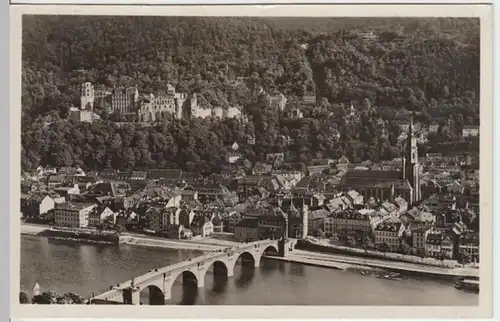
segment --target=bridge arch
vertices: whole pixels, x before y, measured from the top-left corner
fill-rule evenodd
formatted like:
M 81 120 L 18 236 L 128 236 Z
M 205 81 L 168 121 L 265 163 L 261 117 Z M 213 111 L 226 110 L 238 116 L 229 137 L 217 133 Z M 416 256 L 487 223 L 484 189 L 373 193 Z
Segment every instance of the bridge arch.
M 276 255 L 276 257 L 279 253 L 279 250 L 277 246 L 273 244 L 269 244 L 264 246 L 265 247 L 262 253 L 262 255 Z
M 182 302 L 190 302 L 195 299 L 184 299 L 186 293 L 193 293 L 192 290 L 196 290 L 204 286 L 204 275 L 202 275 L 202 270 L 198 270 L 197 266 L 193 267 L 195 268 L 186 269 L 175 273 L 170 276 L 166 275 L 164 277 L 164 284 L 163 289 L 165 302 L 172 298 L 172 293 L 174 286 L 175 282 L 181 277 L 181 282 L 183 290 L 183 298 Z M 191 292 L 187 291 L 191 289 Z
M 206 262 L 204 271 L 200 274 L 200 278 L 205 279 L 205 284 L 212 285 L 211 287 L 212 291 L 216 293 L 220 293 L 224 291 L 227 287 L 227 283 L 230 277 L 234 276 L 234 265 L 231 261 L 223 259 L 217 259 Z
M 254 247 L 243 250 L 234 254 L 234 258 L 231 264 L 233 268 L 233 273 L 236 269 L 236 265 L 239 263 L 241 266 L 239 272 L 235 278 L 235 286 L 244 288 L 254 277 L 255 273 L 255 267 L 259 267 L 260 263 L 260 254 L 258 253 L 258 249 L 255 244 Z
M 164 305 L 165 303 L 165 296 L 163 290 L 163 284 L 160 289 L 159 285 L 151 284 L 144 287 L 140 290 L 141 294 L 144 294 L 143 291 L 146 290 L 148 291 L 148 302 L 143 304 L 156 305 Z M 141 302 L 143 302 L 142 299 Z
M 150 287 L 155 287 L 161 290 L 163 290 L 163 280 L 159 275 L 159 277 L 149 281 L 146 283 L 142 283 L 137 286 L 138 288 L 137 290 L 140 292 Z
M 222 278 L 222 277 L 227 278 L 233 276 L 234 269 L 234 265 L 232 265 L 228 261 L 221 259 L 214 259 L 216 260 L 212 260 L 205 264 L 205 268 L 200 275 L 200 278 L 205 278 L 206 275 L 209 271 L 211 268 L 214 278 L 217 277 L 215 276 Z
M 255 244 L 253 248 L 248 248 L 244 250 L 235 254 L 235 258 L 234 262 L 232 266 L 234 273 L 234 268 L 240 260 L 241 266 L 247 266 L 251 265 L 254 267 L 259 267 L 261 259 L 264 254 L 274 255 L 278 256 L 279 252 L 279 248 L 277 242 L 269 241 L 267 243 L 265 242 Z
M 258 262 L 260 258 L 255 255 L 254 251 L 248 250 L 244 250 L 244 251 L 237 253 L 236 256 L 235 264 L 240 260 L 242 265 L 244 265 L 248 263 L 248 265 L 258 266 L 259 262 Z
M 196 268 L 192 269 L 187 269 L 176 273 L 169 278 L 170 281 L 171 279 L 171 285 L 173 285 L 176 280 L 181 276 L 182 276 L 182 283 L 183 285 L 190 284 L 196 285 L 197 287 L 201 287 L 204 285 L 200 285 L 200 281 L 199 274 L 196 270 Z M 164 285 L 167 286 L 168 284 Z

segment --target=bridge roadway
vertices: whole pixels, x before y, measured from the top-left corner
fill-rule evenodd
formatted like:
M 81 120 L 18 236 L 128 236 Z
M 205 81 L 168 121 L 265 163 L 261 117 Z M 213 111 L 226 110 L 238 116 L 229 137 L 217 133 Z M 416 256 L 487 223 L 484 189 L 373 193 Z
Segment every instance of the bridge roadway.
M 93 296 L 89 299 L 90 304 L 101 303 L 111 303 L 140 304 L 140 292 L 147 287 L 150 289 L 150 303 L 152 300 L 152 293 L 156 293 L 156 297 L 162 295 L 163 301 L 171 299 L 171 288 L 178 276 L 182 274 L 183 283 L 190 282 L 195 282 L 199 288 L 204 287 L 204 281 L 205 275 L 210 267 L 214 266 L 214 274 L 225 274 L 227 278 L 233 276 L 236 263 L 240 255 L 243 262 L 253 262 L 254 266 L 258 267 L 264 252 L 270 249 L 280 256 L 286 256 L 287 253 L 294 248 L 294 241 L 288 240 L 283 242 L 280 253 L 280 245 L 278 240 L 259 240 L 203 255 L 171 265 L 162 268 L 156 269 L 135 278 L 110 287 L 110 289 Z

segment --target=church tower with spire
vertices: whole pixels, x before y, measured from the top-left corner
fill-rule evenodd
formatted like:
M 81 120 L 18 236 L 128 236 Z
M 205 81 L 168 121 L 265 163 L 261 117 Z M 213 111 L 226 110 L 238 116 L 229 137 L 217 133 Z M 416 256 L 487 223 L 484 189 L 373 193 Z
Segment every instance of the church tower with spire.
M 418 153 L 417 140 L 415 136 L 413 122 L 413 117 L 411 117 L 407 140 L 405 149 L 404 164 L 404 176 L 409 182 L 413 190 L 412 203 L 419 201 L 421 199 L 420 176 L 420 166 L 418 160 Z

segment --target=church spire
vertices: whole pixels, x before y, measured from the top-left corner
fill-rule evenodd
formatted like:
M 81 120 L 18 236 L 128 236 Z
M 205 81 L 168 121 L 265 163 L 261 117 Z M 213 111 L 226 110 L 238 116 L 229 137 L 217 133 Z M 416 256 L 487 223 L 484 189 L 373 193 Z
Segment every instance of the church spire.
M 406 153 L 407 161 L 406 159 L 406 164 L 409 165 L 418 163 L 418 153 L 417 142 L 414 131 L 413 116 L 410 116 L 410 121 L 407 138 Z
M 407 143 L 405 149 L 406 149 L 404 166 L 405 168 L 405 174 L 404 178 L 408 180 L 413 190 L 412 203 L 420 200 L 420 168 L 418 160 L 418 151 L 417 140 L 415 136 L 415 131 L 413 121 L 413 116 L 410 116 L 410 122 L 408 132 Z

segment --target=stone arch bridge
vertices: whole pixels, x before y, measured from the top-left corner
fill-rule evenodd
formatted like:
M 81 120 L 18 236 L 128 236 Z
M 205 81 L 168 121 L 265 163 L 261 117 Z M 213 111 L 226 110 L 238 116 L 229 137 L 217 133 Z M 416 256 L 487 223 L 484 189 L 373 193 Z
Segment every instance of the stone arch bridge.
M 88 304 L 132 304 L 137 305 L 141 304 L 140 299 L 140 292 L 146 288 L 149 288 L 150 294 L 150 304 L 152 304 L 152 291 L 157 299 L 162 295 L 164 299 L 159 304 L 163 304 L 171 298 L 172 287 L 177 278 L 182 275 L 182 281 L 184 285 L 189 284 L 196 284 L 198 288 L 204 287 L 205 276 L 209 269 L 213 266 L 213 270 L 214 276 L 233 277 L 236 263 L 241 258 L 242 264 L 252 264 L 256 267 L 259 267 L 261 259 L 264 254 L 273 254 L 282 257 L 286 257 L 289 251 L 294 249 L 294 240 L 262 240 L 254 242 L 242 244 L 235 247 L 223 249 L 218 251 L 209 253 L 178 263 L 154 270 L 130 280 L 111 287 L 106 291 L 91 297 Z

